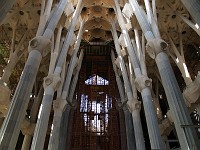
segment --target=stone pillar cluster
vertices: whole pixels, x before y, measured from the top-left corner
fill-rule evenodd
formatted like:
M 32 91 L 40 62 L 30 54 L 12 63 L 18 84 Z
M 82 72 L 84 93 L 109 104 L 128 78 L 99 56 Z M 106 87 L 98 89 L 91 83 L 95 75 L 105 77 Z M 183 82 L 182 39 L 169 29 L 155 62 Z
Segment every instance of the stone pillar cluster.
M 23 43 L 26 39 L 30 30 L 29 28 L 22 37 L 17 47 L 15 48 L 16 29 L 17 23 L 13 25 L 11 48 L 12 52 L 9 59 L 14 60 L 9 62 L 0 81 L 0 107 L 1 117 L 5 118 L 0 130 L 0 150 L 14 150 L 21 130 L 24 136 L 24 140 L 22 146 L 22 150 L 43 150 L 45 141 L 51 112 L 54 112 L 50 136 L 48 144 L 48 150 L 62 150 L 69 149 L 71 143 L 69 140 L 72 133 L 67 131 L 68 127 L 72 131 L 72 126 L 69 125 L 70 111 L 75 110 L 76 103 L 73 98 L 78 78 L 84 55 L 84 51 L 80 46 L 89 16 L 85 15 L 87 11 L 83 0 L 77 0 L 77 4 L 73 6 L 72 1 L 62 0 L 59 1 L 47 0 L 42 3 L 39 26 L 35 37 L 29 41 L 28 50 L 28 57 L 14 94 L 10 100 L 10 90 L 6 84 L 7 84 L 14 68 L 17 62 L 25 52 L 25 48 L 22 48 Z M 165 142 L 168 138 L 164 134 L 163 128 L 171 130 L 174 123 L 180 145 L 182 149 L 191 149 L 198 150 L 199 144 L 196 132 L 193 128 L 182 128 L 182 126 L 189 126 L 193 124 L 187 108 L 185 102 L 190 106 L 198 101 L 200 95 L 199 93 L 200 75 L 198 74 L 196 80 L 192 81 L 191 76 L 187 77 L 188 71 L 184 66 L 185 62 L 183 51 L 182 35 L 180 33 L 180 53 L 175 45 L 171 37 L 167 35 L 176 57 L 169 51 L 169 54 L 176 63 L 176 58 L 181 59 L 177 64 L 188 87 L 182 93 L 179 87 L 166 52 L 168 45 L 161 37 L 157 21 L 155 0 L 144 0 L 145 9 L 140 6 L 140 2 L 136 0 L 130 0 L 125 5 L 122 11 L 118 0 L 113 0 L 114 14 L 108 22 L 114 43 L 110 55 L 116 79 L 120 100 L 118 106 L 121 112 L 119 119 L 124 115 L 125 127 L 121 126 L 121 130 L 126 131 L 126 144 L 121 138 L 121 145 L 127 145 L 128 150 L 146 150 L 145 141 L 140 114 L 141 108 L 143 108 L 147 126 L 151 149 L 158 149 L 160 150 L 169 149 L 169 144 Z M 168 118 L 163 119 L 162 112 L 158 98 L 158 93 L 154 94 L 152 82 L 148 75 L 146 65 L 145 50 L 155 62 L 157 66 L 161 83 L 164 88 L 169 106 Z M 47 75 L 43 80 L 43 84 L 40 89 L 36 91 L 32 108 L 29 117 L 26 117 L 26 110 L 29 104 L 34 85 L 37 81 L 36 79 L 39 68 L 42 61 L 48 53 L 51 53 L 49 68 Z M 181 1 L 194 19 L 195 23 L 200 26 L 199 17 L 200 4 L 198 0 L 181 0 Z M 0 25 L 15 1 L 9 0 L 4 3 L 0 4 Z M 130 18 L 135 16 L 137 23 L 131 24 Z M 200 111 L 200 104 L 195 104 L 198 114 Z M 99 7 L 95 7 L 93 11 L 100 11 Z M 140 101 L 138 93 L 142 94 Z M 130 34 L 130 28 L 134 35 Z M 96 18 L 96 22 L 100 21 Z

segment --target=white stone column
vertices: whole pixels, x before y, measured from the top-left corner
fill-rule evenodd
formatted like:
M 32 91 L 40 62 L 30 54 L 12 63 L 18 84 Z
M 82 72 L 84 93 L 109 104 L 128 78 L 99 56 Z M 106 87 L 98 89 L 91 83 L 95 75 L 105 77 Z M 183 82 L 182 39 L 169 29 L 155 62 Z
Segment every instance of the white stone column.
M 63 100 L 67 98 L 69 92 L 69 88 L 73 72 L 75 65 L 77 62 L 77 52 L 78 52 L 81 40 L 83 31 L 83 26 L 85 22 L 85 20 L 82 20 L 81 25 L 79 29 L 79 34 L 78 32 L 77 40 L 75 44 L 73 54 L 71 59 L 70 62 L 67 73 L 65 81 L 63 86 L 63 90 L 61 96 Z M 68 117 L 68 112 L 69 114 L 68 108 L 65 113 L 66 116 L 64 117 Z M 55 149 L 58 149 L 59 143 L 60 142 L 56 143 L 57 146 L 56 147 L 54 146 Z M 57 123 L 61 123 L 61 117 L 60 120 L 57 121 Z M 55 132 L 58 136 L 59 138 L 58 131 L 57 133 Z M 81 52 L 81 56 L 82 58 L 82 54 Z M 51 148 L 49 147 L 49 149 L 53 149 Z M 69 119 L 67 118 L 66 118 L 67 120 Z
M 128 138 L 126 134 L 126 129 L 124 116 L 123 107 L 121 107 L 122 105 L 121 101 L 116 102 L 118 103 L 117 106 L 118 104 L 117 108 L 119 116 L 119 122 L 120 136 L 121 149 L 127 149 L 128 147 Z
M 58 150 L 59 142 L 59 135 L 61 123 L 61 119 L 63 112 L 64 109 L 67 103 L 67 101 L 62 99 L 61 100 L 57 99 L 59 100 L 54 100 L 53 103 L 54 114 L 52 126 L 52 130 L 50 136 L 49 144 L 48 146 L 48 150 Z
M 136 78 L 136 85 L 138 81 L 140 82 L 144 82 L 144 87 L 140 88 L 142 87 L 137 88 L 139 92 L 141 92 L 143 102 L 145 113 L 146 120 L 148 129 L 151 146 L 152 149 L 162 149 L 164 145 L 161 136 L 159 129 L 158 131 L 159 128 L 156 114 L 153 106 L 151 93 L 150 90 L 150 86 L 149 82 L 150 80 L 147 76 L 142 74 L 141 69 L 141 67 L 138 61 L 138 58 L 133 47 L 131 43 L 131 40 L 128 33 L 127 28 L 126 30 L 124 19 L 121 12 L 119 5 L 116 0 L 115 0 L 116 12 L 118 20 L 126 45 L 127 50 L 130 58 L 131 64 L 133 68 Z
M 70 92 L 69 93 L 68 100 L 69 104 L 67 104 L 65 112 L 63 113 L 62 122 L 61 120 L 62 124 L 60 130 L 60 135 L 59 150 L 66 150 L 67 146 L 66 144 L 66 140 L 67 136 L 71 136 L 68 132 L 67 134 L 67 130 L 69 122 L 69 114 L 71 110 L 74 111 L 71 109 L 76 109 L 72 107 L 74 107 L 74 105 L 75 105 L 73 101 L 73 97 L 77 83 L 79 74 L 83 59 L 84 53 L 83 55 L 83 51 L 81 51 L 81 55 L 79 56 L 78 65 L 76 69 L 75 67 L 76 71 L 75 76 L 73 78 L 71 84 Z
M 1 138 L 0 143 L 0 149 L 14 149 L 20 130 L 20 126 L 25 116 L 25 114 L 28 104 L 30 96 L 33 86 L 37 73 L 42 57 L 45 53 L 44 54 L 44 49 L 46 49 L 50 42 L 50 40 L 49 40 L 53 34 L 55 28 L 62 14 L 67 2 L 66 0 L 61 0 L 57 8 L 57 13 L 52 15 L 53 19 L 53 20 L 50 19 L 43 35 L 39 35 L 31 40 L 29 44 L 29 52 L 30 52 L 19 82 L 17 88 L 13 97 L 12 102 L 7 115 L 2 126 L 0 133 Z
M 127 140 L 128 150 L 136 150 L 136 144 L 134 129 L 133 120 L 132 122 L 133 118 L 132 120 L 132 115 L 128 109 L 126 105 L 124 105 L 123 108 L 125 120 L 126 130 Z
M 32 144 L 31 149 L 32 150 L 43 149 L 45 139 L 48 123 L 53 97 L 55 91 L 57 90 L 60 79 L 60 76 L 62 69 L 63 64 L 67 55 L 68 50 L 73 36 L 72 36 L 74 31 L 76 22 L 81 10 L 81 8 L 82 0 L 79 0 L 75 12 L 74 12 L 71 24 L 67 34 L 59 56 L 57 59 L 58 60 L 55 66 L 56 66 L 54 71 L 53 74 L 49 74 L 44 80 L 44 95 L 40 109 L 40 112 L 38 118 Z
M 199 12 L 200 8 L 200 1 L 198 0 L 189 0 L 191 1 L 185 0 L 181 0 L 181 1 L 189 12 L 194 19 L 195 21 L 198 25 L 200 28 L 200 18 L 199 20 L 200 16 L 200 10 Z
M 182 148 L 184 147 L 188 147 L 189 146 L 191 148 L 196 147 L 197 150 L 199 146 L 198 147 L 199 144 L 196 132 L 193 128 L 187 128 L 183 129 L 180 125 L 191 125 L 193 124 L 190 117 L 188 110 L 185 103 L 181 92 L 176 79 L 170 63 L 166 53 L 165 52 L 161 52 L 157 55 L 156 60 L 156 61 L 161 77 L 162 81 L 166 94 L 169 106 L 173 116 L 176 129 L 179 141 Z
M 68 130 L 66 139 L 68 140 L 65 141 L 66 145 L 65 144 L 66 148 L 65 150 L 71 150 L 72 148 L 72 139 L 71 141 L 72 137 L 73 125 L 73 119 L 72 119 L 74 116 L 75 110 L 76 112 L 77 107 L 74 107 L 74 105 L 71 109 L 70 113 L 71 117 L 70 115 L 68 122 L 69 122 L 68 125 L 67 129 L 68 127 L 67 131 Z M 63 148 L 62 150 L 64 150 Z
M 72 108 L 71 107 L 68 103 L 66 106 L 66 108 L 63 113 L 62 116 L 61 120 L 61 124 L 59 134 L 59 150 L 66 150 L 66 140 L 68 135 L 67 130 L 68 128 L 69 114 Z
M 140 114 L 141 106 L 141 102 L 134 100 L 136 101 L 129 102 L 128 104 L 128 108 L 132 115 L 133 121 L 133 125 L 135 129 L 137 129 L 141 128 L 142 124 L 141 123 Z M 140 141 L 136 138 L 139 137 L 135 135 L 139 135 L 137 134 L 142 135 L 143 135 L 143 131 L 141 130 L 134 130 L 135 138 L 136 145 L 137 149 L 137 150 L 141 149 L 145 149 L 145 145 L 141 145 L 144 144 L 144 137 L 142 142 L 140 139 Z M 138 143 L 139 141 L 140 147 L 137 146 L 138 145 L 137 141 Z
M 1 136 L 0 145 L 0 149 L 14 149 L 19 135 L 20 130 L 20 126 L 25 116 L 26 110 L 29 100 L 32 89 L 37 72 L 42 56 L 40 52 L 36 50 L 34 50 L 29 53 L 29 56 L 24 69 L 24 72 L 21 77 L 14 95 L 9 108 L 8 113 L 1 128 L 0 134 Z
M 44 89 L 44 94 L 41 106 L 39 111 L 38 118 L 35 130 L 31 147 L 31 150 L 43 149 L 44 144 L 46 135 L 46 131 L 47 131 L 48 124 L 51 108 L 54 92 L 58 87 L 60 83 L 60 77 L 52 74 L 50 75 L 49 75 L 45 78 L 44 79 L 44 85 L 43 83 Z
M 64 42 L 63 47 L 62 47 L 60 55 L 55 68 L 54 73 L 59 74 L 61 72 L 63 61 L 64 63 L 65 58 L 67 55 L 67 53 L 69 49 L 70 43 L 71 43 L 74 32 L 74 30 L 78 20 L 78 18 L 82 9 L 82 0 L 78 0 L 77 7 L 76 5 L 76 10 L 75 10 L 73 15 L 72 16 L 72 20 L 70 26 L 68 30 L 68 32 L 66 36 L 66 38 Z
M 158 30 L 153 29 L 153 28 L 149 23 L 147 19 L 142 12 L 137 0 L 129 0 L 130 3 L 134 11 L 136 17 L 147 40 L 147 51 L 151 58 L 155 59 L 160 73 L 163 85 L 167 98 L 170 109 L 171 110 L 174 117 L 174 121 L 176 129 L 180 144 L 183 150 L 189 146 L 190 149 L 194 148 L 198 149 L 199 145 L 198 139 L 194 129 L 190 128 L 185 128 L 185 130 L 179 125 L 192 125 L 192 122 L 187 109 L 181 92 L 176 79 L 170 63 L 169 59 L 167 55 L 164 51 L 167 46 L 166 42 L 161 39 L 162 38 L 157 35 L 159 35 Z M 155 26 L 157 24 L 154 24 L 154 28 Z
M 23 126 L 22 127 L 22 130 L 21 128 L 23 135 L 24 133 L 24 138 L 21 150 L 29 150 L 30 148 L 31 143 L 33 134 L 34 133 L 35 125 L 35 124 L 37 120 L 38 110 L 40 106 L 42 100 L 43 92 L 43 88 L 42 85 L 37 96 L 34 100 L 33 106 L 32 106 L 30 114 L 30 119 L 28 123 L 31 123 L 27 126 L 28 125 L 25 125 L 24 129 Z M 23 124 L 21 125 L 26 124 L 23 122 Z
M 140 110 L 138 111 L 133 111 L 131 110 L 132 115 L 133 119 L 133 121 L 135 136 L 136 146 L 138 150 L 145 150 L 145 147 L 143 133 L 141 124 L 140 115 Z M 128 78 L 128 76 L 126 70 L 125 64 L 123 63 L 123 59 L 120 60 L 120 65 L 122 73 L 122 75 L 124 82 L 127 96 L 128 100 L 128 105 L 132 105 L 131 104 L 136 102 L 138 100 L 134 99 L 133 94 L 131 90 L 130 84 Z M 117 69 L 115 63 L 114 53 L 112 50 L 111 55 L 111 57 L 113 65 L 113 69 L 116 73 L 114 74 L 117 75 Z M 115 43 L 116 51 L 119 51 L 119 45 L 117 45 L 117 39 L 114 35 L 113 38 L 114 40 L 115 38 Z M 135 134 L 138 133 L 140 134 Z M 118 78 L 117 76 L 116 78 Z
M 77 54 L 79 49 L 82 37 L 83 32 L 83 28 L 85 21 L 85 20 L 84 18 L 81 22 L 80 29 L 79 27 L 79 32 L 77 36 L 77 41 L 75 43 L 72 57 L 71 58 L 68 69 L 66 77 L 63 88 L 62 95 L 61 94 L 62 99 L 66 99 L 68 95 L 69 91 L 69 88 L 71 80 L 73 73 L 73 71 L 77 62 L 78 58 L 77 59 Z
M 127 108 L 125 98 L 124 92 L 123 85 L 116 69 L 116 66 L 113 66 L 113 71 L 114 69 L 117 84 L 119 93 L 121 100 L 122 106 L 121 106 L 123 110 L 124 114 L 125 122 L 126 130 L 127 144 L 128 150 L 132 150 L 136 149 L 135 137 L 133 124 L 132 121 L 131 114 Z

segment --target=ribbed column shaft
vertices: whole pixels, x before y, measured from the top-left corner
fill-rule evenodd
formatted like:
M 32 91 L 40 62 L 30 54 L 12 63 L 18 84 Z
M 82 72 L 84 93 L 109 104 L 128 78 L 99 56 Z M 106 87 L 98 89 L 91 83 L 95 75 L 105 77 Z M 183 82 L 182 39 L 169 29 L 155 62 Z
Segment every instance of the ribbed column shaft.
M 125 108 L 123 108 L 124 112 L 125 122 L 126 128 L 127 142 L 128 150 L 136 150 L 135 136 L 133 135 L 135 135 L 134 130 L 132 118 L 132 116 L 131 114 L 125 105 Z
M 43 97 L 42 104 L 41 104 L 38 116 L 37 124 L 36 125 L 35 130 L 31 147 L 31 150 L 38 150 L 43 149 L 46 135 L 46 133 L 48 125 L 49 118 L 52 104 L 53 97 L 54 93 L 54 89 L 51 87 L 47 87 L 44 91 L 44 95 Z
M 75 113 L 74 112 L 74 108 L 72 107 L 68 104 L 64 113 L 63 112 L 62 122 L 63 124 L 60 129 L 60 137 L 59 150 L 65 150 L 69 148 L 70 146 L 70 142 L 68 142 L 71 136 L 71 134 L 72 130 L 69 134 L 68 131 L 69 131 L 68 128 L 69 128 L 73 128 L 70 126 L 68 127 L 69 123 L 70 120 L 68 119 L 73 116 L 70 116 L 69 117 L 70 111 L 71 109 L 71 114 Z M 80 56 L 81 56 L 79 60 L 79 62 L 77 67 L 77 71 L 72 81 L 71 86 L 70 92 L 68 98 L 70 103 L 73 104 L 73 97 L 77 83 L 79 74 L 83 59 L 83 51 L 82 51 Z M 70 122 L 71 125 L 73 123 L 71 122 Z M 68 140 L 66 143 L 67 138 Z
M 59 142 L 59 150 L 66 150 L 66 139 L 68 135 L 67 133 L 68 125 L 69 115 L 71 108 L 72 107 L 67 104 L 66 108 L 62 115 L 60 130 L 59 133 L 60 131 Z
M 75 45 L 74 52 L 70 61 L 69 67 L 68 70 L 65 81 L 62 93 L 62 98 L 60 99 L 65 100 L 67 98 L 69 90 L 70 83 L 71 81 L 72 75 L 75 65 L 77 62 L 77 52 L 78 52 L 81 40 L 83 31 L 83 25 L 85 21 L 83 20 L 80 27 L 77 40 Z M 57 133 L 61 133 L 59 131 L 61 121 L 62 111 L 60 110 L 56 110 L 54 114 L 53 124 L 54 128 L 53 128 L 51 137 L 50 138 L 48 150 L 52 150 L 50 149 L 57 150 L 59 146 L 59 134 Z M 80 57 L 82 57 L 81 55 Z
M 128 150 L 132 150 L 136 149 L 135 140 L 133 124 L 132 120 L 131 113 L 128 111 L 127 106 L 124 106 L 123 108 L 125 121 L 126 131 L 127 142 L 127 146 Z M 120 96 L 122 105 L 125 101 L 125 97 L 123 87 L 123 85 L 119 76 L 114 66 L 115 75 L 118 88 L 118 89 Z M 116 35 L 116 31 L 114 28 L 113 35 L 114 39 L 116 40 L 115 42 L 117 42 L 118 37 L 117 39 Z M 118 55 L 121 56 L 121 51 L 120 53 L 118 49 L 117 51 Z M 116 45 L 118 48 L 119 50 L 119 45 L 116 43 Z M 125 71 L 126 73 L 126 70 Z
M 200 147 L 199 144 L 197 136 L 195 132 L 197 132 L 192 128 L 186 128 L 184 129 L 179 126 L 182 125 L 191 125 L 192 123 L 191 119 L 190 117 L 181 92 L 174 74 L 170 64 L 166 53 L 162 52 L 161 52 L 157 55 L 156 60 L 163 84 L 166 94 L 169 106 L 170 106 L 170 111 L 171 109 L 174 119 L 174 121 L 177 132 L 178 137 L 182 148 L 184 149 L 189 146 L 191 149 L 195 149 L 196 150 Z M 188 145 L 187 143 L 188 141 Z
M 124 115 L 125 121 L 126 130 L 127 144 L 128 150 L 135 150 L 136 148 L 135 138 L 134 134 L 134 130 L 132 118 L 131 114 L 127 108 L 126 104 L 125 106 L 123 106 Z M 116 76 L 116 78 L 118 89 L 119 91 L 122 104 L 124 103 L 125 98 L 123 89 L 122 85 L 123 85 L 120 78 L 118 77 L 120 76 Z
M 154 39 L 154 35 L 152 31 L 151 27 L 146 18 L 142 12 L 140 7 L 137 2 L 137 0 L 129 0 L 129 4 L 130 2 L 132 9 L 133 7 L 134 13 L 141 28 L 143 33 L 144 33 L 144 35 L 147 40 L 147 41 L 152 39 L 153 37 Z
M 133 111 L 132 113 L 134 128 L 134 132 L 141 133 L 139 134 L 135 134 L 136 146 L 138 150 L 145 150 L 145 146 L 144 141 L 143 133 L 141 124 L 140 115 L 139 111 Z M 122 76 L 124 80 L 126 92 L 128 99 L 131 102 L 136 101 L 133 96 L 132 92 L 130 88 L 130 86 L 126 85 L 129 83 L 130 84 L 128 80 L 127 72 L 126 71 L 125 64 L 122 65 L 123 60 L 120 60 L 120 65 L 122 68 L 121 67 L 122 75 Z M 117 79 L 118 73 L 117 75 L 117 70 L 114 60 L 115 60 L 113 51 L 112 50 L 111 57 L 113 65 L 113 69 L 115 73 Z M 115 44 L 117 52 L 118 51 L 119 45 L 117 47 L 117 40 L 118 38 L 113 37 L 115 40 Z M 125 79 L 125 72 L 127 77 Z
M 36 50 L 32 48 L 31 52 L 30 52 L 19 82 L 16 90 L 10 107 L 7 115 L 5 119 L 2 127 L 0 133 L 1 138 L 0 143 L 0 149 L 14 149 L 19 135 L 20 130 L 20 126 L 24 118 L 26 113 L 25 112 L 27 108 L 30 96 L 33 86 L 38 70 L 42 57 L 41 53 L 43 49 L 40 49 Z M 46 36 L 46 40 L 51 38 L 51 36 L 52 36 L 56 26 L 62 14 L 67 2 L 66 0 L 61 0 L 58 9 L 59 15 L 55 15 L 53 20 L 51 20 L 47 23 L 53 28 L 44 31 L 48 32 L 48 36 Z M 38 43 L 41 44 L 45 44 L 43 43 Z M 8 3 L 10 2 L 9 0 Z
M 198 0 L 181 0 L 181 1 L 189 12 L 194 19 L 195 20 L 195 24 L 196 22 L 200 28 L 200 18 L 199 20 L 200 16 L 200 1 Z
M 52 129 L 49 142 L 48 149 L 49 150 L 58 150 L 59 148 L 59 135 L 60 131 L 61 121 L 63 110 L 66 105 L 67 101 L 66 103 L 66 100 L 58 99 L 59 100 L 55 100 L 53 106 L 54 110 L 54 114 L 52 126 Z
M 179 87 L 177 82 L 168 57 L 164 52 L 157 52 L 162 50 L 156 47 L 153 48 L 155 53 L 158 53 L 156 57 L 156 63 L 158 67 L 161 77 L 162 81 L 170 108 L 172 110 L 174 117 L 174 121 L 181 147 L 184 149 L 189 145 L 190 148 L 197 147 L 198 147 L 197 136 L 194 130 L 190 128 L 185 128 L 185 132 L 186 134 L 183 133 L 183 129 L 180 126 L 182 123 L 183 125 L 188 124 L 193 124 L 189 115 L 183 99 L 182 94 Z M 138 0 L 128 0 L 131 5 L 134 11 L 135 15 L 148 42 L 151 42 L 151 40 L 155 40 L 156 41 L 150 25 L 141 10 L 137 1 Z M 180 102 L 180 105 L 176 105 L 179 104 Z M 190 1 L 187 2 L 190 3 Z
M 151 93 L 150 88 L 144 88 L 141 93 L 143 101 L 143 105 L 144 105 L 146 121 L 148 125 L 148 129 L 149 135 L 156 135 L 159 137 L 151 136 L 149 137 L 151 145 L 151 148 L 154 149 L 160 149 L 160 145 L 161 146 L 165 147 L 164 146 L 161 136 L 158 124 L 158 120 L 156 116 L 156 112 L 152 110 L 155 110 L 153 105 Z M 162 143 L 163 145 L 160 144 Z
M 38 109 L 39 109 L 42 99 L 43 95 L 43 88 L 42 85 L 37 96 L 34 100 L 33 106 L 32 106 L 30 114 L 30 121 L 31 123 L 35 123 L 37 120 Z M 22 148 L 21 150 L 29 150 L 30 148 L 31 143 L 32 139 L 33 133 L 26 133 L 25 131 L 24 138 Z
M 82 0 L 78 0 L 78 4 L 77 4 L 75 12 L 74 12 L 70 26 L 68 30 L 68 32 L 66 36 L 66 38 L 62 47 L 61 52 L 59 56 L 59 58 L 57 62 L 56 67 L 54 72 L 56 73 L 60 73 L 61 71 L 63 62 L 64 62 L 67 55 L 68 50 L 72 39 L 72 35 L 73 35 L 76 24 L 80 13 L 82 9 Z
M 74 114 L 76 110 L 74 107 L 73 107 L 70 112 L 69 122 L 68 123 L 67 136 L 66 145 L 66 149 L 64 150 L 71 150 L 72 148 L 71 149 L 72 145 L 71 147 L 72 139 L 71 141 L 72 137 L 73 124 L 73 120 Z
M 69 65 L 66 78 L 64 84 L 64 85 L 62 93 L 62 99 L 66 99 L 68 95 L 69 91 L 69 88 L 73 72 L 75 65 L 77 62 L 77 55 L 80 45 L 82 37 L 83 32 L 83 28 L 85 21 L 84 19 L 81 23 L 79 30 L 79 32 L 77 36 L 77 40 L 75 44 L 73 54 L 71 59 Z
M 128 139 L 126 137 L 126 131 L 125 124 L 124 113 L 122 109 L 122 108 L 121 106 L 118 110 L 119 116 L 119 121 L 120 131 L 120 135 L 121 149 L 127 149 L 127 141 Z
M 140 114 L 140 110 L 139 109 L 135 109 L 131 114 L 132 114 L 133 125 L 134 129 L 138 129 L 141 128 L 142 124 L 141 123 Z M 137 150 L 144 149 L 145 149 L 145 145 L 141 145 L 144 144 L 144 139 L 143 137 L 143 141 L 138 141 L 138 139 L 136 139 L 138 136 L 135 135 L 139 135 L 138 134 L 143 136 L 143 131 L 141 130 L 134 130 L 136 146 Z M 139 147 L 137 143 L 137 142 L 140 142 Z
M 58 150 L 59 148 L 59 139 L 60 135 L 59 134 L 61 122 L 61 117 L 63 112 L 62 111 L 67 102 L 66 100 L 65 100 L 67 96 L 66 97 L 62 97 L 65 99 L 57 100 L 57 104 L 59 105 L 54 104 L 54 111 L 53 128 L 52 133 L 50 138 L 49 145 L 48 149 L 51 150 L 51 149 L 54 150 Z M 74 69 L 75 62 L 72 61 L 71 67 L 74 67 L 70 70 L 70 66 L 69 69 L 70 71 L 68 73 L 66 76 L 67 76 L 66 80 L 68 80 L 70 81 L 65 83 L 70 83 L 71 79 L 70 77 L 69 79 L 68 76 L 72 76 L 72 73 Z M 83 51 L 81 51 L 78 62 L 79 64 L 80 65 L 82 61 L 83 57 Z M 63 92 L 67 92 L 65 88 L 63 90 Z M 77 50 L 73 51 L 76 53 L 76 51 L 79 51 Z M 79 43 L 78 46 L 80 43 L 80 41 L 76 43 Z M 80 30 L 83 30 L 81 28 L 80 28 Z M 81 32 L 83 31 L 81 31 L 79 31 Z M 63 86 L 65 87 L 65 85 Z M 78 50 L 78 47 L 77 48 Z M 55 104 L 55 101 L 54 102 Z
M 35 131 L 31 148 L 32 150 L 43 149 L 48 123 L 51 107 L 54 93 L 56 89 L 55 90 L 54 84 L 52 88 L 52 86 L 47 86 L 46 90 L 45 88 L 45 94 L 46 92 L 48 93 L 44 95 L 40 112 L 40 118 L 42 118 L 43 119 L 38 119 Z M 69 46 L 71 41 L 72 35 L 74 31 L 76 22 L 81 10 L 81 6 L 82 0 L 79 0 L 78 4 L 77 5 L 76 10 L 74 13 L 72 21 L 64 43 L 62 47 L 61 52 L 58 59 L 57 58 L 58 62 L 56 64 L 56 68 L 54 72 L 54 75 L 56 78 L 59 77 L 62 69 L 62 66 L 63 64 L 68 51 Z M 53 84 L 54 80 L 52 83 Z
M 44 31 L 43 36 L 50 39 L 51 38 L 55 28 L 56 28 L 57 25 L 59 20 L 60 20 L 61 16 L 62 15 L 65 8 L 68 2 L 68 0 L 60 0 L 60 1 L 57 7 L 53 13 L 51 17 L 47 23 L 47 26 Z
M 0 134 L 1 138 L 0 143 L 0 149 L 8 149 L 13 150 L 15 147 L 19 134 L 20 130 L 20 126 L 25 116 L 30 96 L 37 73 L 42 57 L 40 52 L 36 50 L 34 50 L 29 53 L 29 57 L 28 58 L 22 74 L 20 78 L 19 82 L 14 95 L 7 115 L 1 128 Z
M 138 59 L 133 48 L 128 32 L 125 26 L 125 22 L 124 22 L 123 18 L 119 5 L 116 0 L 115 1 L 116 11 L 118 19 L 118 21 L 125 39 L 127 44 L 127 49 L 131 62 L 136 78 L 140 78 L 142 75 L 141 69 L 139 63 L 138 64 Z M 164 145 L 164 144 L 162 140 L 161 135 L 159 130 L 158 121 L 154 122 L 156 120 L 157 116 L 156 116 L 154 108 L 150 107 L 149 108 L 151 109 L 145 109 L 145 114 L 152 114 L 152 116 L 150 117 L 155 118 L 151 120 L 146 117 L 147 121 L 147 125 L 149 134 L 149 136 L 151 143 L 151 148 L 154 149 L 162 149 Z M 144 95 L 149 94 L 145 92 L 147 91 L 141 92 L 142 97 L 147 98 L 148 98 L 148 102 L 146 99 L 143 99 L 143 102 L 144 108 L 148 108 L 148 105 L 152 106 L 152 97 L 151 95 L 147 97 Z M 145 87 L 149 90 L 150 91 L 149 87 Z M 148 29 L 147 30 L 148 34 L 147 35 L 149 34 Z M 139 140 L 137 138 L 136 136 L 136 140 Z M 137 141 L 136 142 L 136 147 L 137 145 Z M 134 127 L 135 129 L 135 125 L 134 123 Z M 135 118 L 137 118 L 136 116 Z

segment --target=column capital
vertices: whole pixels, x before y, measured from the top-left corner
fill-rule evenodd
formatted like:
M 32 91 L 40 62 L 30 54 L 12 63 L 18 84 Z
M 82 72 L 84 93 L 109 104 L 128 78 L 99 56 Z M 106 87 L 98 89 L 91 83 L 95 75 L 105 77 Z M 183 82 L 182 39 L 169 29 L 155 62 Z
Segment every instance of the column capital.
M 167 45 L 168 46 L 166 42 L 160 38 L 155 38 L 151 40 L 148 40 L 146 47 L 147 52 L 152 59 L 155 59 L 158 54 L 166 49 Z
M 62 111 L 63 111 L 66 106 L 67 102 L 66 100 L 62 99 L 58 99 L 53 101 L 53 106 L 54 112 L 59 110 Z
M 59 86 L 61 81 L 60 76 L 53 74 L 51 74 L 46 77 L 44 79 L 43 85 L 44 89 L 49 86 L 53 88 L 55 90 L 57 90 Z
M 30 121 L 28 118 L 25 118 L 22 123 L 21 128 L 21 132 L 22 130 L 23 135 L 33 135 L 34 133 L 35 128 L 36 124 L 31 122 Z
M 135 81 L 135 85 L 138 91 L 141 92 L 144 88 L 149 87 L 151 87 L 152 81 L 153 80 L 144 75 L 140 75 L 142 76 L 136 77 Z
M 51 43 L 50 39 L 46 38 L 42 36 L 37 36 L 35 37 L 29 41 L 28 51 L 31 52 L 32 50 L 36 50 L 40 52 L 44 58 L 45 55 L 46 57 L 47 51 L 49 51 L 50 47 L 50 43 Z
M 131 113 L 132 112 L 136 110 L 139 110 L 140 112 L 141 108 L 141 102 L 137 100 L 132 100 L 134 101 L 128 101 L 127 104 L 128 109 Z

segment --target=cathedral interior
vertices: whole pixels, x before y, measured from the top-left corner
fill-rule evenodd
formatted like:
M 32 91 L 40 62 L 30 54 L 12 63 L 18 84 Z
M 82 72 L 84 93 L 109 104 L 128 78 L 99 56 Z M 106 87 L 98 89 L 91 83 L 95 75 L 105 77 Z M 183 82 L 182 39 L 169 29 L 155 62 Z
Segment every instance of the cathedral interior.
M 113 150 L 200 150 L 200 43 L 200 0 L 195 0 L 2 0 L 0 4 L 0 127 L 0 150 Z

